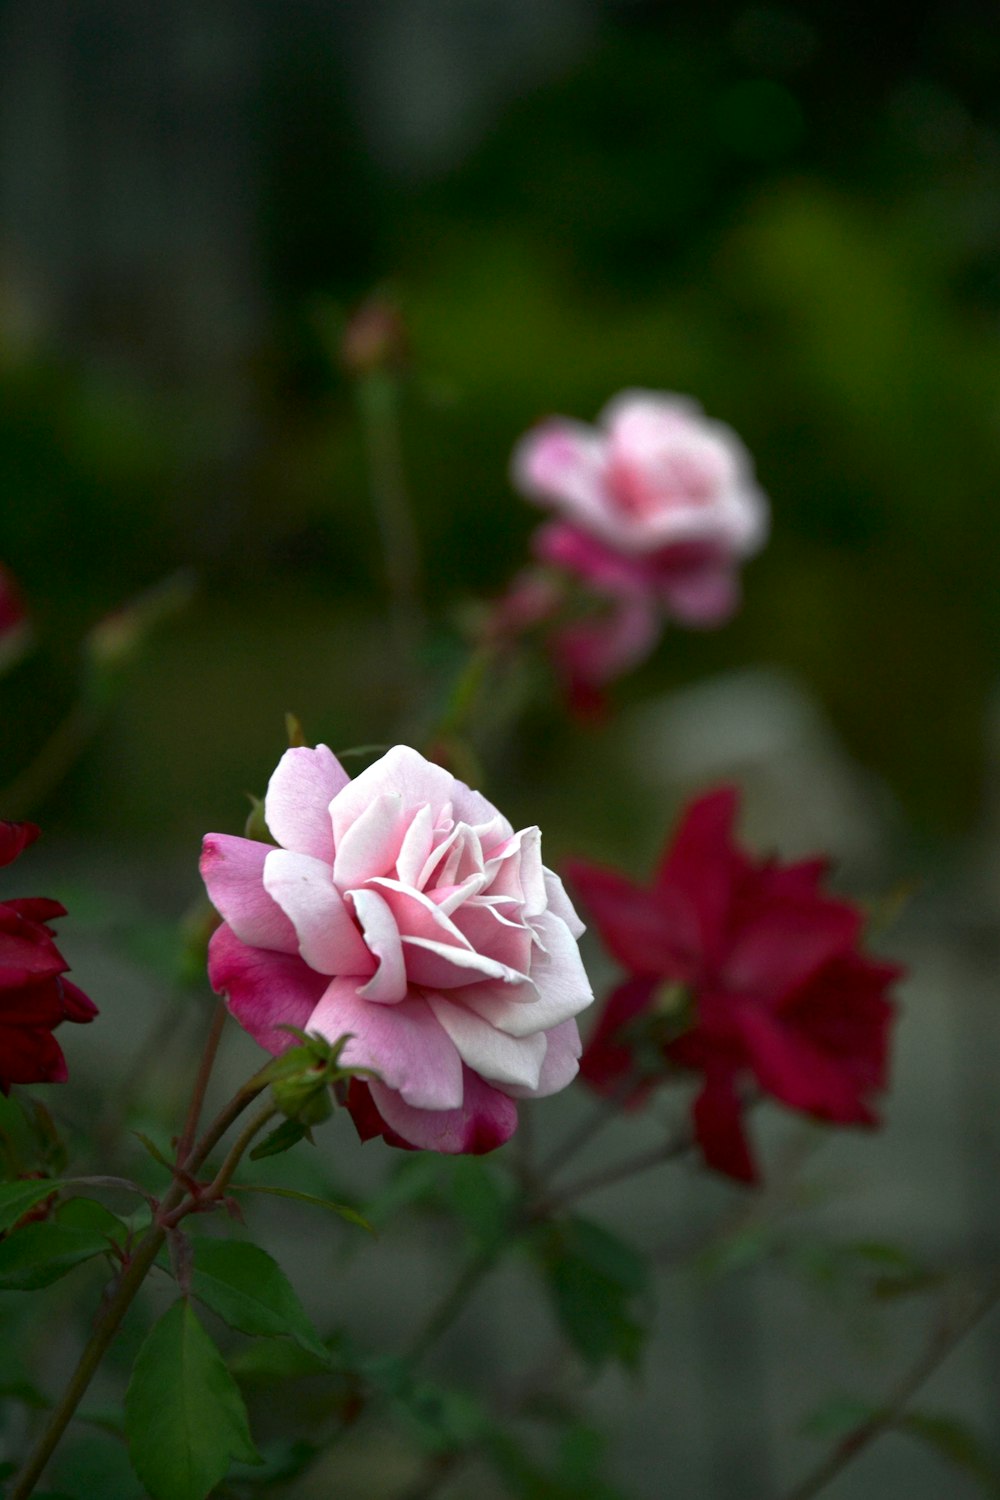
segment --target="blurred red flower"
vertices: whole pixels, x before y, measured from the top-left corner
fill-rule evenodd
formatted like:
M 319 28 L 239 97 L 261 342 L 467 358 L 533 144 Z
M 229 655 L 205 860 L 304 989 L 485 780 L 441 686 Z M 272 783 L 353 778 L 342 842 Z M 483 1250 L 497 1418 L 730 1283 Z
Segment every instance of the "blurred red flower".
M 580 1075 L 597 1091 L 636 1106 L 673 1065 L 701 1073 L 704 1082 L 693 1109 L 695 1135 L 707 1165 L 748 1183 L 759 1175 L 742 1120 L 747 1098 L 757 1090 L 816 1118 L 839 1124 L 878 1125 L 870 1099 L 887 1086 L 889 1035 L 895 1009 L 886 992 L 904 970 L 861 953 L 863 915 L 858 908 L 819 889 L 828 864 L 823 858 L 791 864 L 752 859 L 732 838 L 739 793 L 724 787 L 691 802 L 648 890 L 616 872 L 578 861 L 570 865 L 569 875 L 611 953 L 630 973 L 611 993 L 583 1054 Z
M 21 898 L 0 903 L 0 1091 L 7 1094 L 12 1084 L 64 1081 L 68 1075 L 64 1055 L 51 1032 L 64 1021 L 90 1022 L 98 1010 L 79 988 L 64 977 L 69 967 L 53 942 L 53 929 L 47 924 L 66 913 L 61 903 L 45 898 Z M 0 822 L 0 866 L 12 863 L 38 835 L 39 830 L 33 823 Z

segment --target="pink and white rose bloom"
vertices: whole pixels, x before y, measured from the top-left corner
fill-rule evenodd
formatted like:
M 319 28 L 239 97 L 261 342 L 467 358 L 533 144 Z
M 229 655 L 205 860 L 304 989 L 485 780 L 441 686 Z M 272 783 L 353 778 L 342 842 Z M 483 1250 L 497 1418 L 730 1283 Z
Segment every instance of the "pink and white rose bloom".
M 751 458 L 738 436 L 725 424 L 708 419 L 695 401 L 672 394 L 628 390 L 609 402 L 594 428 L 560 416 L 543 421 L 520 440 L 512 460 L 514 486 L 535 502 L 554 509 L 561 518 L 542 528 L 533 541 L 537 558 L 577 577 L 616 606 L 604 628 L 594 622 L 566 635 L 562 645 L 570 670 L 594 682 L 607 681 L 646 656 L 658 637 L 664 612 L 687 626 L 704 627 L 722 624 L 739 605 L 739 564 L 763 545 L 768 527 L 767 501 L 754 481 Z
M 211 899 L 224 921 L 210 940 L 209 979 L 241 1026 L 275 1055 L 295 1043 L 285 1024 L 337 1041 L 349 1034 L 342 1062 L 373 1070 L 377 1078 L 352 1080 L 347 1103 L 362 1139 L 379 1134 L 393 1144 L 453 1153 L 488 1151 L 505 1142 L 517 1126 L 517 1099 L 550 1095 L 566 1086 L 578 1071 L 580 1044 L 575 1017 L 593 998 L 576 943 L 583 928 L 558 878 L 541 863 L 539 829 L 517 830 L 482 796 L 411 748 L 398 745 L 352 780 L 327 746 L 288 749 L 271 778 L 265 801 L 265 819 L 276 846 L 223 834 L 206 835 L 200 868 Z

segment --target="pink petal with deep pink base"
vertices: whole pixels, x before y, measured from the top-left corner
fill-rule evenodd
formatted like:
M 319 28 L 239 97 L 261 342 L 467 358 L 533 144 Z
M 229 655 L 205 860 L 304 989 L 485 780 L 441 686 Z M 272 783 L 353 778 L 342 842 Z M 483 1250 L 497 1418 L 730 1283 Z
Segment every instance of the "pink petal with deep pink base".
M 327 746 L 319 745 L 314 748 L 296 747 L 286 751 L 270 779 L 265 799 L 265 817 L 270 833 L 284 848 L 333 863 L 334 843 L 329 808 L 332 801 L 351 779 Z
M 349 1033 L 350 1037 L 341 1056 L 348 1066 L 372 1068 L 387 1087 L 399 1093 L 405 1103 L 419 1110 L 451 1110 L 461 1104 L 463 1093 L 461 1062 L 456 1048 L 423 1000 L 406 999 L 392 1006 L 370 1004 L 360 997 L 349 980 L 336 980 L 329 985 L 309 1019 L 307 1029 L 319 1032 L 332 1043 Z
M 370 1084 L 371 1098 L 387 1126 L 414 1147 L 449 1154 L 485 1154 L 502 1145 L 515 1131 L 517 1124 L 517 1107 L 511 1098 L 480 1079 L 466 1067 L 463 1075 L 464 1097 L 460 1107 L 444 1111 L 415 1109 L 407 1104 L 398 1093 L 375 1081 Z
M 273 849 L 268 852 L 264 867 L 264 887 L 294 926 L 302 959 L 321 974 L 369 976 L 376 965 L 340 893 L 333 884 L 330 867 L 317 858 L 283 849 Z
M 200 870 L 212 903 L 240 940 L 255 946 L 290 953 L 298 952 L 298 942 L 292 923 L 264 888 L 264 863 L 273 846 L 239 837 L 210 833 L 204 838 Z
M 225 923 L 213 935 L 209 945 L 208 974 L 213 991 L 226 996 L 228 1008 L 238 1022 L 267 1051 L 277 1054 L 298 1043 L 297 1039 L 281 1026 L 289 1024 L 304 1029 L 328 982 L 326 977 L 313 971 L 299 956 L 251 947 L 240 941 Z

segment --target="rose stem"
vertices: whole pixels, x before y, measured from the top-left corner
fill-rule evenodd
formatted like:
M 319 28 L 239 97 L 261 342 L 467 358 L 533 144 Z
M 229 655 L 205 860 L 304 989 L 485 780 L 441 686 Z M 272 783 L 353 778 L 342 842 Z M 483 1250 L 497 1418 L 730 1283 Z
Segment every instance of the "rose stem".
M 138 1245 L 82 1352 L 76 1368 L 61 1399 L 53 1409 L 45 1429 L 10 1490 L 8 1500 L 24 1500 L 32 1493 L 130 1306 L 153 1264 L 166 1238 L 166 1229 L 160 1224 L 183 1200 L 186 1189 L 180 1179 L 175 1179 L 161 1203 L 159 1215 Z M 189 1176 L 198 1171 L 214 1147 L 239 1115 L 268 1084 L 261 1076 L 265 1069 L 248 1080 L 217 1116 L 182 1164 Z M 240 1138 L 244 1150 L 250 1139 L 245 1130 Z M 231 1174 L 237 1164 L 234 1159 L 229 1169 Z
M 370 489 L 381 535 L 387 583 L 390 592 L 393 651 L 405 701 L 414 699 L 417 676 L 415 669 L 425 625 L 420 597 L 421 573 L 419 542 L 405 480 L 400 445 L 396 378 L 390 373 L 373 369 L 356 382 L 365 443 Z

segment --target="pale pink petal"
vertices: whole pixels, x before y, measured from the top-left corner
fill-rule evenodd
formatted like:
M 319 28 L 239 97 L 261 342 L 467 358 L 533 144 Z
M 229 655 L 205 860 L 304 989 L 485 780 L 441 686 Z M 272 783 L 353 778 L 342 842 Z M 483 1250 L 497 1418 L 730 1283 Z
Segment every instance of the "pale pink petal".
M 578 1073 L 582 1046 L 576 1022 L 571 1019 L 562 1023 L 546 1033 L 547 1048 L 537 1086 L 532 1090 L 510 1085 L 503 1085 L 505 1092 L 516 1098 L 532 1097 L 536 1098 L 547 1097 L 560 1091 L 570 1083 Z
M 272 835 L 284 848 L 332 863 L 334 846 L 329 810 L 330 803 L 351 779 L 328 747 L 319 745 L 314 748 L 296 747 L 285 752 L 270 779 L 265 800 L 265 819 Z
M 301 957 L 321 974 L 368 976 L 374 971 L 374 961 L 351 914 L 333 883 L 329 866 L 315 857 L 282 849 L 269 850 L 264 867 L 264 886 L 295 927 Z
M 213 905 L 242 941 L 259 947 L 287 953 L 298 953 L 298 942 L 292 924 L 264 888 L 263 879 L 264 863 L 273 846 L 242 838 L 221 834 L 208 834 L 204 839 L 200 870 Z
M 517 1123 L 517 1109 L 511 1098 L 480 1079 L 467 1067 L 464 1071 L 464 1097 L 460 1108 L 443 1111 L 414 1109 L 397 1093 L 374 1080 L 370 1086 L 372 1098 L 382 1118 L 391 1129 L 415 1147 L 447 1154 L 483 1154 L 499 1147 L 514 1133 Z
M 358 992 L 368 1001 L 380 1003 L 395 1004 L 406 996 L 408 985 L 405 963 L 396 922 L 384 898 L 376 891 L 362 888 L 352 892 L 350 898 L 363 932 L 365 945 L 378 963 L 373 978 Z
M 406 955 L 407 974 L 413 983 L 434 988 L 449 989 L 457 985 L 466 985 L 474 975 L 512 985 L 531 984 L 528 976 L 496 960 L 467 948 L 459 948 L 447 943 L 403 935 L 402 941 Z
M 485 863 L 486 872 L 490 878 L 490 894 L 515 896 L 525 917 L 533 917 L 545 909 L 547 902 L 540 852 L 541 838 L 540 830 L 534 826 L 519 831 L 497 849 L 492 850 Z
M 533 1090 L 537 1087 L 546 1049 L 545 1034 L 514 1038 L 497 1030 L 489 1022 L 462 1006 L 453 1004 L 441 995 L 427 994 L 427 1002 L 439 1022 L 453 1042 L 465 1064 L 488 1081 L 501 1085 L 516 1085 Z
M 429 806 L 419 807 L 412 818 L 401 843 L 396 864 L 396 877 L 408 886 L 420 885 L 419 874 L 431 852 L 434 840 L 433 818 Z
M 534 921 L 546 948 L 535 953 L 530 972 L 531 985 L 503 987 L 491 984 L 471 986 L 450 997 L 470 1007 L 496 1027 L 516 1037 L 549 1030 L 579 1013 L 591 1003 L 593 995 L 576 943 L 565 923 L 549 912 Z
M 585 924 L 581 921 L 565 890 L 562 879 L 550 869 L 543 867 L 547 899 L 547 909 L 565 923 L 574 939 L 579 939 L 586 930 Z
M 351 1034 L 341 1056 L 346 1065 L 373 1069 L 385 1085 L 398 1092 L 406 1103 L 420 1110 L 448 1110 L 461 1106 L 463 1095 L 462 1067 L 458 1051 L 423 999 L 406 999 L 393 1006 L 369 1004 L 357 994 L 350 981 L 336 979 L 330 984 L 308 1020 L 306 1030 L 318 1032 L 332 1042 Z
M 599 518 L 606 508 L 603 477 L 607 441 L 601 434 L 581 423 L 555 417 L 540 424 L 522 438 L 516 447 L 512 459 L 511 475 L 514 486 L 530 499 L 556 505 L 585 524 Z
M 338 845 L 347 830 L 365 811 L 374 800 L 386 793 L 400 795 L 403 809 L 414 812 L 426 803 L 435 818 L 451 797 L 454 779 L 449 772 L 429 761 L 409 747 L 400 745 L 393 748 L 349 782 L 339 794 L 331 810 L 334 836 Z
M 346 827 L 338 837 L 332 877 L 342 892 L 364 883 L 369 877 L 386 875 L 394 868 L 406 828 L 400 793 L 384 793 L 373 800 L 353 823 Z
M 225 994 L 230 1012 L 260 1045 L 272 1053 L 277 1054 L 298 1043 L 297 1039 L 282 1026 L 292 1025 L 304 1029 L 327 983 L 325 976 L 317 974 L 298 956 L 245 945 L 225 923 L 213 935 L 209 945 L 208 976 L 214 992 Z
M 512 921 L 497 907 L 472 900 L 454 912 L 453 923 L 468 940 L 476 952 L 486 955 L 523 974 L 528 974 L 533 961 L 535 941 L 532 929 L 517 921 Z

